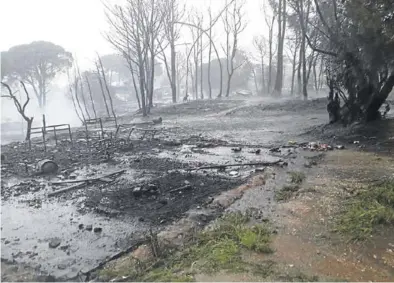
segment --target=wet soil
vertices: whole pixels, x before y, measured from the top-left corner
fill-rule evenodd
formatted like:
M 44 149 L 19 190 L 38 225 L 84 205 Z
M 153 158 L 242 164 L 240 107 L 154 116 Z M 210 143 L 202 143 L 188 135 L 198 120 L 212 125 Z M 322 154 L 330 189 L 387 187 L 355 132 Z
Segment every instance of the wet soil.
M 149 179 L 149 183 L 139 183 L 120 182 L 111 186 L 110 188 L 99 190 L 95 188 L 86 192 L 85 207 L 93 209 L 100 208 L 104 213 L 107 211 L 117 211 L 121 214 L 128 215 L 138 218 L 139 221 L 146 222 L 152 225 L 168 224 L 181 218 L 188 210 L 199 207 L 210 198 L 223 191 L 241 184 L 242 180 L 238 179 L 232 179 L 206 174 L 196 174 L 176 172 L 172 172 L 160 177 Z M 143 191 L 145 186 L 147 190 L 142 192 L 141 195 L 133 194 L 133 190 L 140 187 Z M 153 187 L 155 191 L 150 191 L 149 187 Z M 186 188 L 183 190 L 176 190 L 180 188 Z
M 15 264 L 26 264 L 38 272 L 53 276 L 58 280 L 72 280 L 144 238 L 148 229 L 163 230 L 191 212 L 206 209 L 216 195 L 224 195 L 218 202 L 220 209 L 236 210 L 259 209 L 264 217 L 277 217 L 277 204 L 274 200 L 275 189 L 287 181 L 287 170 L 312 170 L 310 159 L 321 159 L 319 153 L 295 149 L 282 148 L 277 152 L 269 152 L 269 148 L 286 144 L 290 141 L 304 142 L 313 139 L 326 140 L 316 131 L 309 131 L 308 135 L 300 135 L 309 129 L 318 129 L 326 121 L 325 100 L 318 99 L 311 101 L 259 101 L 225 100 L 197 101 L 153 109 L 150 118 L 121 117 L 123 122 L 145 122 L 158 117 L 163 117 L 163 125 L 138 127 L 165 129 L 150 140 L 139 140 L 141 133 L 132 137 L 133 149 L 128 151 L 112 147 L 105 149 L 89 146 L 83 132 L 79 132 L 73 143 L 65 142 L 57 146 L 51 140 L 45 153 L 42 144 L 35 143 L 31 151 L 21 144 L 11 144 L 1 147 L 8 160 L 2 164 L 2 230 L 2 259 Z M 289 163 L 289 168 L 262 169 L 270 174 L 270 178 L 254 185 L 239 186 L 258 173 L 250 166 L 229 168 L 223 171 L 218 169 L 201 171 L 189 170 L 203 165 L 224 164 L 277 160 L 279 157 Z M 48 193 L 60 188 L 49 183 L 74 178 L 80 179 L 112 172 L 117 170 L 126 170 L 124 174 L 107 183 L 94 182 L 84 187 L 49 198 Z M 54 159 L 59 165 L 60 171 L 52 176 L 33 176 L 35 163 L 42 158 Z M 62 243 L 55 249 L 49 247 L 49 242 L 58 237 Z M 232 152 L 231 147 L 242 146 L 242 152 Z M 139 186 L 143 192 L 140 196 L 134 193 Z M 12 272 L 1 274 L 12 279 Z M 115 131 L 110 125 L 106 125 L 107 131 Z M 257 149 L 262 149 L 260 154 L 252 153 Z M 101 228 L 100 232 L 95 233 L 93 228 Z M 190 189 L 176 190 L 186 186 Z M 238 193 L 231 193 L 235 187 Z
M 56 145 L 55 140 L 49 134 L 45 149 L 39 138 L 34 141 L 31 149 L 23 144 L 14 143 L 2 146 L 2 152 L 7 158 L 2 164 L 2 258 L 7 261 L 30 266 L 34 269 L 62 280 L 75 279 L 80 274 L 94 268 L 108 258 L 132 245 L 144 237 L 148 229 L 160 230 L 175 222 L 191 210 L 198 210 L 209 204 L 214 196 L 237 187 L 246 180 L 254 169 L 250 167 L 229 169 L 222 171 L 217 169 L 190 171 L 188 169 L 206 165 L 212 165 L 275 160 L 279 157 L 271 156 L 267 150 L 262 150 L 260 154 L 253 153 L 260 145 L 253 147 L 243 147 L 241 153 L 231 151 L 232 146 L 242 145 L 242 141 L 234 140 L 230 141 L 205 129 L 198 131 L 194 129 L 195 125 L 201 126 L 200 117 L 192 117 L 195 113 L 188 108 L 183 111 L 189 115 L 184 121 L 170 118 L 173 110 L 162 110 L 169 113 L 167 117 L 163 115 L 164 123 L 158 126 L 138 126 L 147 129 L 160 128 L 166 129 L 151 139 L 138 140 L 142 135 L 141 131 L 132 135 L 133 150 L 123 150 L 116 147 L 100 148 L 93 144 L 97 129 L 91 129 L 87 139 L 85 133 L 79 129 L 73 130 L 73 142 L 66 141 L 66 135 L 62 135 L 63 140 Z M 118 170 L 126 170 L 126 172 L 108 183 L 102 182 L 94 182 L 80 188 L 51 197 L 47 194 L 65 186 L 52 185 L 51 182 L 93 177 Z M 59 171 L 55 174 L 47 176 L 36 175 L 36 162 L 42 159 L 52 159 L 59 165 Z M 228 101 L 224 106 L 210 107 L 204 113 L 210 113 L 234 107 L 234 102 Z M 154 185 L 154 191 L 137 196 L 132 191 L 139 186 L 143 188 Z M 55 248 L 49 248 L 52 239 L 60 239 L 60 245 Z M 105 125 L 107 132 L 111 131 L 110 125 Z M 184 190 L 176 190 L 186 186 L 191 188 Z M 99 228 L 100 232 L 94 233 L 94 228 Z M 128 132 L 121 132 L 125 137 Z
M 366 124 L 362 123 L 355 123 L 346 127 L 340 124 L 335 124 L 331 125 L 323 124 L 308 128 L 301 136 L 307 138 L 313 137 L 316 139 L 329 143 L 343 144 L 346 147 L 363 151 L 376 152 L 383 154 L 392 154 L 394 146 L 394 112 L 392 109 L 387 115 L 387 119 L 380 120 L 372 122 Z M 393 101 L 388 102 L 393 104 Z
M 311 171 L 298 194 L 288 201 L 280 203 L 277 210 L 278 216 L 275 221 L 280 228 L 280 232 L 274 243 L 276 251 L 272 258 L 323 278 L 334 278 L 338 280 L 359 281 L 392 281 L 394 277 L 394 271 L 392 246 L 394 241 L 394 234 L 383 229 L 366 242 L 350 242 L 344 237 L 334 232 L 334 223 L 346 199 L 351 198 L 354 191 L 377 180 L 391 179 L 394 171 L 393 162 L 393 156 L 379 157 L 380 154 L 348 150 L 343 151 L 335 151 L 327 153 L 324 161 Z M 388 231 L 392 231 L 392 227 L 388 227 Z
M 183 162 L 170 157 L 180 149 L 173 146 L 163 146 L 159 140 L 141 142 L 136 140 L 133 152 L 113 152 L 109 160 L 98 158 L 89 152 L 78 162 L 68 162 L 67 154 L 64 158 L 52 158 L 59 163 L 61 171 L 51 176 L 32 176 L 31 171 L 26 173 L 21 167 L 4 165 L 3 169 L 8 177 L 2 179 L 2 258 L 10 262 L 22 263 L 62 280 L 74 279 L 82 272 L 86 272 L 95 267 L 107 258 L 127 248 L 143 238 L 146 231 L 151 228 L 158 230 L 179 219 L 189 210 L 199 208 L 213 196 L 240 184 L 243 180 L 239 175 L 236 179 L 225 172 L 218 174 L 210 172 L 192 172 L 184 170 L 209 163 L 205 160 L 196 159 Z M 51 182 L 73 179 L 83 179 L 119 170 L 127 170 L 123 175 L 107 182 L 94 182 L 80 188 L 51 197 L 48 194 L 62 187 Z M 4 152 L 15 160 L 25 158 L 27 152 Z M 53 249 L 49 245 L 53 239 L 58 239 L 62 243 Z M 133 192 L 137 187 L 141 187 L 143 191 L 142 195 L 138 195 Z M 167 157 L 158 157 L 161 152 L 167 152 Z M 35 148 L 36 156 L 44 154 Z M 221 161 L 210 157 L 212 163 Z M 30 160 L 37 160 L 33 154 Z M 187 189 L 178 190 L 186 185 Z

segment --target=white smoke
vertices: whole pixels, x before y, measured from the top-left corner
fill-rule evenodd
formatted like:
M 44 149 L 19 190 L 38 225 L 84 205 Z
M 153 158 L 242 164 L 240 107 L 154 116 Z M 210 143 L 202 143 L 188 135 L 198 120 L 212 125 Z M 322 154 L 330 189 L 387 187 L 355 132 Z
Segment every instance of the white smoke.
M 61 87 L 55 87 L 54 91 L 50 91 L 47 95 L 47 104 L 44 110 L 39 107 L 38 100 L 32 89 L 28 88 L 28 90 L 30 97 L 30 101 L 26 109 L 27 117 L 34 117 L 33 123 L 33 127 L 41 127 L 43 124 L 43 114 L 45 114 L 46 125 L 69 124 L 71 127 L 80 126 L 81 122 L 75 113 L 72 102 L 67 95 L 67 88 L 63 86 Z M 3 125 L 9 123 L 15 124 L 11 131 L 8 126 L 6 131 L 4 128 L 2 131 L 2 141 L 7 140 L 7 135 L 21 135 L 22 138 L 25 135 L 26 123 L 18 112 L 12 100 L 8 98 L 1 98 L 1 122 Z M 17 88 L 14 84 L 13 91 L 19 90 L 18 91 L 15 96 L 20 100 L 22 105 L 26 100 L 26 96 L 22 88 Z M 5 95 L 7 94 L 6 90 L 2 89 L 2 94 Z

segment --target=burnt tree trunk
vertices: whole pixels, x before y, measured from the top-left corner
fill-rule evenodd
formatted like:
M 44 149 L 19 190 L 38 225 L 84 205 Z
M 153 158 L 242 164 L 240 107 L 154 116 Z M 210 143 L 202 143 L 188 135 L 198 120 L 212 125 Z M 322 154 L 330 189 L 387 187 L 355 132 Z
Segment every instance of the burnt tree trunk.
M 32 116 L 31 118 L 27 118 L 27 120 L 25 117 L 25 119 L 27 123 L 27 127 L 26 136 L 25 140 L 28 141 L 30 140 L 31 136 L 31 131 L 33 120 L 34 119 Z
M 394 86 L 394 73 L 388 77 L 388 78 L 380 90 L 376 90 L 372 95 L 370 100 L 369 100 L 368 104 L 365 108 L 365 119 L 368 123 L 368 121 L 372 121 L 377 119 L 380 118 L 380 114 L 379 110 L 380 108 L 386 100 L 388 96 L 392 90 Z
M 276 94 L 280 96 L 282 91 L 283 83 L 283 75 L 284 71 L 283 58 L 284 38 L 285 34 L 286 22 L 286 0 L 279 0 L 278 25 L 278 40 L 277 63 L 277 71 L 275 81 L 274 90 Z
M 172 79 L 170 83 L 171 84 L 172 98 L 172 102 L 175 103 L 176 103 L 177 99 L 177 87 L 176 83 L 177 81 L 176 62 L 176 56 L 175 43 L 173 42 L 172 41 L 170 45 L 171 51 L 171 75 Z
M 335 95 L 335 99 L 334 96 L 334 82 L 335 81 L 331 80 L 329 82 L 328 88 L 329 86 L 329 94 L 328 98 L 327 111 L 329 115 L 329 122 L 330 124 L 335 123 L 340 120 L 340 103 L 339 99 L 338 94 Z

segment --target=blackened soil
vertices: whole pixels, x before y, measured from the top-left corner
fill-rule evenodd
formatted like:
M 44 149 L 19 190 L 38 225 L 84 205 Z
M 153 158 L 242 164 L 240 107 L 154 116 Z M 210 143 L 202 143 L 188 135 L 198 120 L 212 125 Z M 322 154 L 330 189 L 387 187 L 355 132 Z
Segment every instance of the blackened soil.
M 37 162 L 43 159 L 50 159 L 56 162 L 61 170 L 69 169 L 82 164 L 97 164 L 103 161 L 105 157 L 103 154 L 88 150 L 86 145 L 78 142 L 72 144 L 68 141 L 62 141 L 55 147 L 48 147 L 46 151 L 45 151 L 43 146 L 35 144 L 30 149 L 27 144 L 19 143 L 14 143 L 2 146 L 1 152 L 5 155 L 5 160 L 2 164 L 2 175 L 7 177 L 12 176 L 27 177 L 32 176 L 37 173 L 36 166 Z
M 361 150 L 372 151 L 377 153 L 393 155 L 394 151 L 394 118 L 371 122 L 366 124 L 360 123 L 355 124 L 345 127 L 339 124 L 315 126 L 311 128 L 301 136 L 308 136 L 312 138 L 336 145 L 343 145 L 349 148 L 353 148 Z
M 167 158 L 160 158 L 152 156 L 146 157 L 143 155 L 136 157 L 131 161 L 130 162 L 130 168 L 142 170 L 162 171 L 180 169 L 185 169 L 189 167 L 187 163 L 178 162 L 174 160 Z
M 115 210 L 134 217 L 138 217 L 141 221 L 148 221 L 154 224 L 167 224 L 182 217 L 184 213 L 192 208 L 197 208 L 206 204 L 210 196 L 214 196 L 223 191 L 234 188 L 243 182 L 239 179 L 230 179 L 216 175 L 189 173 L 175 171 L 160 177 L 149 180 L 147 183 L 134 183 L 121 181 L 113 185 L 100 190 L 93 188 L 87 192 L 86 207 L 94 208 L 101 207 L 103 212 Z M 140 187 L 142 191 L 141 195 L 133 193 L 136 187 Z M 177 191 L 177 189 L 188 186 L 190 188 Z

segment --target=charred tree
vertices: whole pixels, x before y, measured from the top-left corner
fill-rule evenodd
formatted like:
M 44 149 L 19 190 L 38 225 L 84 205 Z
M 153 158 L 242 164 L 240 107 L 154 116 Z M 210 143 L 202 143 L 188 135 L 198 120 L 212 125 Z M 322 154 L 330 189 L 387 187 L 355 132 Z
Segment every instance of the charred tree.
M 278 11 L 278 38 L 277 61 L 277 70 L 275 82 L 274 91 L 276 94 L 280 96 L 282 91 L 283 83 L 283 75 L 284 71 L 283 60 L 284 56 L 283 55 L 286 26 L 286 0 L 279 0 Z
M 25 101 L 22 106 L 22 101 L 19 101 L 18 99 L 12 91 L 9 85 L 5 83 L 1 82 L 1 85 L 7 89 L 8 93 L 8 95 L 1 95 L 1 97 L 8 98 L 12 99 L 16 108 L 18 112 L 26 122 L 27 126 L 25 141 L 29 141 L 31 136 L 31 130 L 33 121 L 33 117 L 28 117 L 26 113 L 26 108 L 30 101 L 30 97 L 28 92 L 23 81 L 20 81 L 26 96 L 26 101 Z
M 235 70 L 243 65 L 234 66 L 235 57 L 238 51 L 239 39 L 240 34 L 244 31 L 247 25 L 243 17 L 243 8 L 244 2 L 242 2 L 235 0 L 226 10 L 222 18 L 226 39 L 225 44 L 226 44 L 223 48 L 226 58 L 227 81 L 226 82 L 226 97 L 229 97 L 231 85 L 231 81 Z

